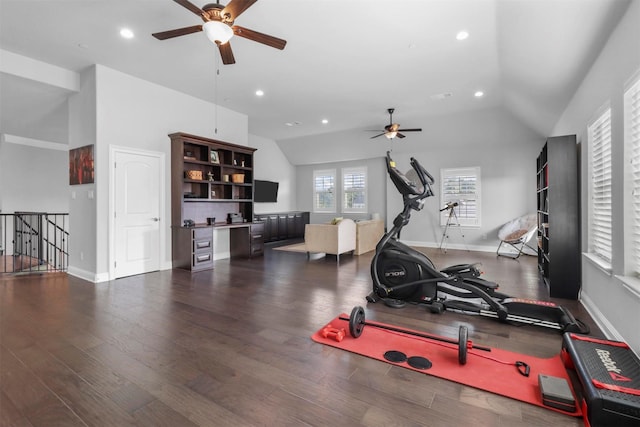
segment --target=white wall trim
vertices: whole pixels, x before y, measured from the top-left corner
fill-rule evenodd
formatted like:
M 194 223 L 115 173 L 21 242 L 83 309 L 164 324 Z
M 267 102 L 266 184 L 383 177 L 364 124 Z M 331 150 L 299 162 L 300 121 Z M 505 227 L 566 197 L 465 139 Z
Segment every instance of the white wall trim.
M 7 51 L 0 49 L 0 72 L 5 73 L 32 80 L 74 92 L 80 92 L 80 74 L 76 72 Z
M 624 339 L 614 326 L 607 319 L 590 297 L 583 290 L 580 297 L 580 301 L 592 318 L 596 324 L 608 339 L 611 339 L 620 341 L 624 341 Z
M 30 138 L 24 137 L 3 133 L 0 140 L 2 142 L 10 143 L 20 145 L 30 146 L 45 149 L 55 150 L 62 151 L 68 151 L 69 149 L 68 144 L 65 144 Z
M 495 246 L 475 245 L 469 245 L 457 243 L 446 243 L 443 249 L 462 250 L 476 251 L 483 252 L 491 252 L 495 253 L 497 249 L 497 243 Z M 401 239 L 400 240 L 401 242 L 409 246 L 414 247 L 439 248 L 441 243 L 437 242 L 411 241 Z M 504 252 L 512 252 L 505 248 Z M 515 254 L 518 252 L 512 251 Z
M 97 273 L 95 274 L 91 272 L 71 266 L 70 265 L 67 271 L 67 274 L 93 283 L 97 283 L 104 282 L 109 280 L 108 274 L 104 273 Z

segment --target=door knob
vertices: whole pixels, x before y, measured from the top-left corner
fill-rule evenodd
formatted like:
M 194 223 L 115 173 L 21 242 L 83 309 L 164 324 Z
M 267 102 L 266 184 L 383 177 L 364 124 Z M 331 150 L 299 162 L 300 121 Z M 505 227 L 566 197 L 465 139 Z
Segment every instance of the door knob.
M 155 217 L 151 219 L 155 222 L 158 222 L 160 219 L 157 217 Z

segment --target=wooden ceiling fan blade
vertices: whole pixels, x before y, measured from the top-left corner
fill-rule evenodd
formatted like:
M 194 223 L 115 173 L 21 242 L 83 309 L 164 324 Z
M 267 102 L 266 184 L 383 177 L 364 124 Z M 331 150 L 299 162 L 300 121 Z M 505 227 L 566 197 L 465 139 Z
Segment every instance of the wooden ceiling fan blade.
M 247 9 L 254 4 L 258 0 L 231 0 L 224 8 L 222 11 L 222 15 L 227 14 L 227 13 L 231 16 L 231 20 L 234 20 Z
M 197 25 L 193 26 L 156 33 L 153 33 L 152 36 L 159 40 L 164 40 L 197 32 L 202 31 L 202 25 Z
M 405 138 L 405 135 L 402 134 L 398 132 L 396 135 L 397 138 Z
M 226 65 L 235 64 L 235 60 L 231 47 L 230 42 L 227 42 L 223 44 L 217 43 L 220 54 L 222 58 L 222 62 Z
M 268 35 L 252 30 L 239 26 L 232 26 L 235 35 L 273 47 L 282 50 L 285 46 L 287 42 L 285 40 Z
M 189 1 L 187 0 L 174 0 L 174 1 L 195 14 L 201 17 L 204 13 L 204 11 Z
M 379 137 L 383 135 L 385 135 L 384 131 L 383 133 L 381 133 L 377 135 L 376 135 L 369 138 L 372 139 Z
M 415 128 L 413 129 L 399 129 L 396 131 L 401 132 L 420 132 L 423 130 L 420 128 Z

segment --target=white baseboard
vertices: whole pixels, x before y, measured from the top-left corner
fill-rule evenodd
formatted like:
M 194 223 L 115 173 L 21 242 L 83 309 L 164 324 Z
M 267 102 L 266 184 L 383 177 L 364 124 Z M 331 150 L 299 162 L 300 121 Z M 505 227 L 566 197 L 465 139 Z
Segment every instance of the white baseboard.
M 109 279 L 109 273 L 95 273 L 80 269 L 79 268 L 70 266 L 67 271 L 68 274 L 74 276 L 93 283 L 98 283 L 110 280 Z
M 583 291 L 580 297 L 580 301 L 592 318 L 596 324 L 606 337 L 611 340 L 624 341 L 622 336 L 597 307 L 593 302 L 593 300 Z
M 447 243 L 443 249 L 444 250 L 448 249 L 457 250 L 466 250 L 484 252 L 496 252 L 497 246 L 475 245 L 469 245 L 457 243 Z M 412 247 L 416 247 L 439 248 L 441 245 L 437 242 L 410 241 L 402 239 L 400 241 L 405 244 Z M 513 252 L 514 254 L 517 252 Z

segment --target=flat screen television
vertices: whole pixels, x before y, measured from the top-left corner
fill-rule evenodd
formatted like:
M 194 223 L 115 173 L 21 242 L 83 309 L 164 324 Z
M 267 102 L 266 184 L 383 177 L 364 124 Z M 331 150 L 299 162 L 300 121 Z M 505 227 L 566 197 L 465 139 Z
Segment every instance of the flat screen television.
M 254 202 L 258 202 L 273 203 L 277 202 L 277 198 L 279 183 L 270 181 L 260 180 L 254 180 Z

